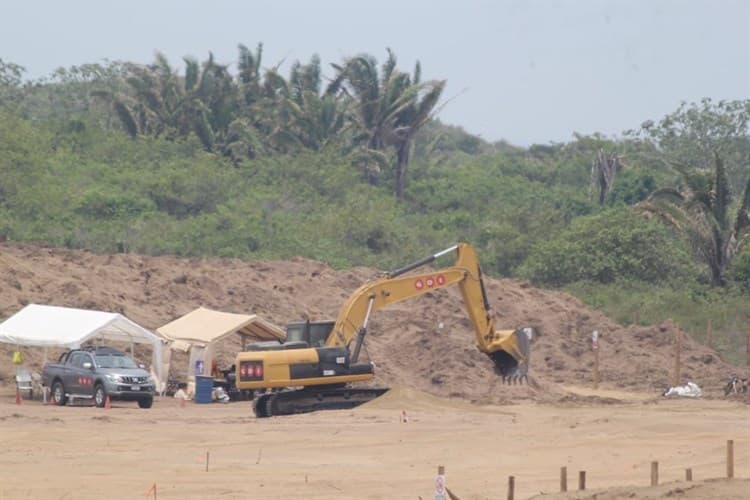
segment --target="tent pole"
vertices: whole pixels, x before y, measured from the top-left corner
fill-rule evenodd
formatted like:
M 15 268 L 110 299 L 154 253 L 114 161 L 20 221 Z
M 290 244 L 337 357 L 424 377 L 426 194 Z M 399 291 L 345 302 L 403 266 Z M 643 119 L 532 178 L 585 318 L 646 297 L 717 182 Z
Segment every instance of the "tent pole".
M 43 349 L 43 366 L 47 364 L 48 356 L 48 349 L 46 345 L 45 345 Z M 43 403 L 47 405 L 47 394 L 48 388 L 44 387 L 42 392 L 43 394 Z

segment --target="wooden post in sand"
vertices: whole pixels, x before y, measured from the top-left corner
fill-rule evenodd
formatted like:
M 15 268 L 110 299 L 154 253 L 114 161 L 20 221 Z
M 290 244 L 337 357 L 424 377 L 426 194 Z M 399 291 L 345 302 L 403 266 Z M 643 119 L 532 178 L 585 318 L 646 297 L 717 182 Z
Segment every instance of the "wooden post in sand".
M 592 333 L 592 348 L 594 352 L 594 389 L 598 389 L 599 381 L 599 346 L 598 342 L 599 334 L 595 329 Z
M 681 333 L 679 325 L 675 324 L 675 362 L 674 387 L 679 386 L 681 377 L 680 373 L 681 369 L 680 357 L 681 345 Z
M 508 481 L 508 486 L 507 499 L 510 500 L 514 500 L 514 476 L 509 476 Z
M 706 346 L 710 348 L 712 348 L 712 320 L 708 319 L 707 325 L 706 342 Z
M 567 492 L 567 467 L 561 467 L 560 472 L 560 492 Z
M 596 348 L 594 349 L 595 353 L 594 378 L 594 389 L 598 389 L 599 383 L 599 350 L 600 349 Z
M 582 491 L 586 489 L 586 471 L 579 471 L 579 474 L 578 489 Z
M 687 468 L 685 471 L 685 479 L 687 482 L 691 482 L 692 480 L 692 470 L 691 468 Z
M 658 461 L 652 461 L 651 464 L 651 486 L 657 486 L 658 484 Z
M 734 463 L 733 444 L 733 440 L 727 440 L 727 465 L 726 463 L 727 470 L 727 478 L 732 479 L 734 476 Z

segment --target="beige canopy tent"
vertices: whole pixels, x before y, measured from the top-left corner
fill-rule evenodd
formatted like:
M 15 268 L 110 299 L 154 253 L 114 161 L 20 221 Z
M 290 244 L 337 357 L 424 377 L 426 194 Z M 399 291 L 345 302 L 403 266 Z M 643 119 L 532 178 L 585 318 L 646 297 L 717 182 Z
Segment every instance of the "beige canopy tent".
M 188 372 L 189 383 L 194 383 L 194 375 L 211 375 L 211 368 L 215 355 L 215 345 L 225 337 L 237 334 L 241 335 L 243 351 L 249 341 L 266 340 L 282 340 L 286 337 L 284 330 L 254 314 L 248 315 L 223 312 L 200 307 L 190 312 L 157 329 L 157 333 L 169 342 L 169 348 L 165 353 L 164 365 L 165 373 L 169 373 L 169 366 L 171 358 L 171 350 L 189 352 Z

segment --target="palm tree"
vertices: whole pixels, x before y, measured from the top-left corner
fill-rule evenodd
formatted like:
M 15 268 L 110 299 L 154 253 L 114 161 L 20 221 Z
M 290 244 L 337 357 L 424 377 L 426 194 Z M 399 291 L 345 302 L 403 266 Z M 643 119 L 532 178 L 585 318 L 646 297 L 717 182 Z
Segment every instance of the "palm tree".
M 413 77 L 396 69 L 396 58 L 394 53 L 388 48 L 388 58 L 382 66 L 379 74 L 376 61 L 371 55 L 361 55 L 345 60 L 342 65 L 332 64 L 338 73 L 328 87 L 327 94 L 342 94 L 351 97 L 354 101 L 355 112 L 352 118 L 359 133 L 355 137 L 355 141 L 366 149 L 380 151 L 393 147 L 396 152 L 395 179 L 395 193 L 398 198 L 403 198 L 406 172 L 410 157 L 410 150 L 415 134 L 428 121 L 445 85 L 445 81 L 420 82 L 421 70 L 418 62 Z
M 396 194 L 399 199 L 403 198 L 406 179 L 406 171 L 410 158 L 416 134 L 430 119 L 446 84 L 445 80 L 428 82 L 424 85 L 420 84 L 421 68 L 417 61 L 413 78 L 413 86 L 419 87 L 417 94 L 412 102 L 399 113 L 397 118 L 398 126 L 394 132 L 395 136 L 394 144 L 397 152 L 396 173 Z
M 346 124 L 346 102 L 338 96 L 330 94 L 320 95 L 322 79 L 321 75 L 320 58 L 314 54 L 309 63 L 304 65 L 297 61 L 292 66 L 285 96 L 281 101 L 282 107 L 285 111 L 286 124 L 281 131 L 286 136 L 288 141 L 305 148 L 319 151 L 328 145 L 339 141 Z
M 319 150 L 331 143 L 338 141 L 345 125 L 344 101 L 335 95 L 320 95 L 321 81 L 320 58 L 315 54 L 308 64 L 302 64 L 298 61 L 292 65 L 289 80 L 285 80 L 278 70 L 278 66 L 267 70 L 264 75 L 260 89 L 260 95 L 251 108 L 257 118 L 255 126 L 266 135 L 269 144 L 279 151 L 286 151 L 301 148 Z
M 226 65 L 217 64 L 214 59 L 213 54 L 209 53 L 209 59 L 201 65 L 200 70 L 196 61 L 186 58 L 186 75 L 184 81 L 184 100 L 182 120 L 182 124 L 197 135 L 208 152 L 222 146 L 229 126 L 235 118 L 236 102 L 236 87 Z
M 250 107 L 260 98 L 261 78 L 261 62 L 262 58 L 263 44 L 259 42 L 255 54 L 243 44 L 239 44 L 238 77 L 240 92 L 242 98 L 241 102 L 243 106 Z
M 713 153 L 713 173 L 679 166 L 675 167 L 681 176 L 682 184 L 676 188 L 657 189 L 646 201 L 639 205 L 640 209 L 659 216 L 687 237 L 696 255 L 710 270 L 712 286 L 723 286 L 726 282 L 725 273 L 733 257 L 738 253 L 750 229 L 750 179 L 746 185 L 742 195 L 742 199 L 733 220 L 730 220 L 731 195 L 728 181 L 723 162 L 715 149 Z
M 98 96 L 108 98 L 126 131 L 133 137 L 139 134 L 149 134 L 184 137 L 193 132 L 198 137 L 206 150 L 212 151 L 224 145 L 228 129 L 235 117 L 237 97 L 236 86 L 225 65 L 217 64 L 211 52 L 207 61 L 202 64 L 190 57 L 185 58 L 185 73 L 182 78 L 170 65 L 164 55 L 158 53 L 155 63 L 146 66 L 131 64 L 127 66 L 126 81 L 128 85 L 126 91 L 118 93 L 99 92 Z

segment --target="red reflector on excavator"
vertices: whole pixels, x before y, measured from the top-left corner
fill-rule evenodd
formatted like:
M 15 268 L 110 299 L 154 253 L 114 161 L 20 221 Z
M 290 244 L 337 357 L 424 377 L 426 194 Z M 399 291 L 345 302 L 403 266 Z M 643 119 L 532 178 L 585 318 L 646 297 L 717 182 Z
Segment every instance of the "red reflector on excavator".
M 250 361 L 246 362 L 241 362 L 239 373 L 240 373 L 240 381 L 257 381 L 263 379 L 263 365 L 262 361 Z

